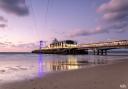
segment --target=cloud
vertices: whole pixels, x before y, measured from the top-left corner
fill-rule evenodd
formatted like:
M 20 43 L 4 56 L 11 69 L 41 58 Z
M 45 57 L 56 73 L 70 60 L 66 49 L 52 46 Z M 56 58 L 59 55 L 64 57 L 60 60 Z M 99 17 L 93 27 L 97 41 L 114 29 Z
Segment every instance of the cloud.
M 15 44 L 11 42 L 6 41 L 4 42 L 0 42 L 0 45 L 1 51 L 20 51 L 18 52 L 23 51 L 30 51 L 31 53 L 31 51 L 39 48 L 38 44 L 36 43 L 38 42 L 27 43 L 23 43 Z
M 106 28 L 111 31 L 113 31 L 118 33 L 121 32 L 119 33 L 126 32 L 128 29 L 128 22 L 124 20 L 125 21 L 117 21 L 108 25 Z
M 3 16 L 0 16 L 0 21 L 4 22 L 8 22 L 7 21 Z
M 98 9 L 99 12 L 107 13 L 112 12 L 118 12 L 123 11 L 127 11 L 128 7 L 128 0 L 110 0 L 110 1 L 101 5 Z
M 8 25 L 5 24 L 0 24 L 0 28 L 4 28 Z
M 0 0 L 0 9 L 8 13 L 13 14 L 19 16 L 25 16 L 29 14 L 29 11 L 25 3 L 25 0 Z
M 4 23 L 3 22 L 7 22 L 7 20 L 2 16 L 0 16 L 0 22 L 1 22 L 3 23 L 0 23 L 0 28 L 5 28 L 7 25 Z
M 104 21 L 106 25 L 107 23 L 107 28 L 112 29 L 118 30 L 117 31 L 117 32 L 121 30 L 122 30 L 122 32 L 126 31 L 128 27 L 128 0 L 110 0 L 110 1 L 101 5 L 97 10 L 99 12 L 103 14 L 102 21 L 103 19 L 103 23 Z
M 4 43 L 0 42 L 0 46 L 5 47 L 7 45 Z
M 29 48 L 34 49 L 38 48 L 38 45 L 37 44 L 33 42 L 34 43 L 23 43 L 15 45 L 13 45 L 13 47 L 17 47 L 24 48 Z
M 5 47 L 10 46 L 14 43 L 10 42 L 0 42 L 0 47 Z
M 22 48 L 20 49 L 25 48 L 37 48 L 39 46 L 35 43 L 37 42 L 29 43 L 25 43 L 13 44 L 15 43 L 4 41 L 6 42 L 0 42 L 0 46 L 5 47 L 9 46 L 9 47 Z
M 128 31 L 128 0 L 109 0 L 108 2 L 104 3 L 97 8 L 97 12 L 103 15 L 101 18 L 102 20 L 101 19 L 101 24 L 92 29 L 88 29 L 75 31 L 70 35 L 70 37 L 85 36 L 99 34 L 114 32 L 116 33 L 120 33 Z
M 69 35 L 69 37 L 73 37 L 82 36 L 86 36 L 91 35 L 104 33 L 108 33 L 109 31 L 99 26 L 97 27 L 96 28 L 91 30 L 92 29 L 85 30 L 81 30 L 83 31 L 79 30 Z
M 110 21 L 111 21 L 115 20 L 114 21 L 120 20 L 126 18 L 128 18 L 128 0 L 110 0 L 110 2 L 102 4 L 98 9 L 98 12 L 105 14 L 103 15 L 103 19 Z

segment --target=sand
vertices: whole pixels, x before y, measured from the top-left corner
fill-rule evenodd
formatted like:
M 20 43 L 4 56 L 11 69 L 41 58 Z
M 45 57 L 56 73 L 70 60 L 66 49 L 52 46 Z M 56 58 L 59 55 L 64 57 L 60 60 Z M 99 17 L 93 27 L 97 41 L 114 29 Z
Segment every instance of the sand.
M 41 79 L 37 79 L 39 78 L 23 81 L 15 82 L 2 85 L 0 85 L 0 89 L 128 89 L 128 60 L 124 60 L 126 61 L 115 63 L 116 64 L 112 64 L 101 66 L 97 66 L 95 67 L 82 69 L 69 71 L 62 72 L 50 74 L 47 75 Z

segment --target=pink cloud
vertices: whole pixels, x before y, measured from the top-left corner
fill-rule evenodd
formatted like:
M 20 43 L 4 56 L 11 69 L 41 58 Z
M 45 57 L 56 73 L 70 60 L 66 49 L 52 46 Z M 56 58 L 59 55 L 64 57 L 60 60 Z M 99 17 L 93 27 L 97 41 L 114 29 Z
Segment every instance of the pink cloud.
M 125 32 L 128 28 L 128 0 L 110 0 L 109 2 L 105 3 L 104 3 L 97 8 L 97 11 L 102 14 L 104 15 L 100 18 L 102 18 L 101 23 L 104 23 L 101 25 L 100 23 L 100 26 L 96 26 L 96 28 L 92 29 L 79 30 L 77 31 L 71 32 L 73 33 L 69 35 L 72 37 L 81 36 L 85 36 L 99 34 L 111 32 L 122 33 L 120 32 Z
M 128 14 L 128 0 L 111 0 L 107 3 L 105 3 L 100 6 L 97 10 L 99 12 L 103 14 L 103 19 L 107 21 L 111 21 L 116 20 L 114 21 L 119 20 L 120 20 L 124 18 L 127 18 Z
M 124 11 L 128 9 L 128 0 L 110 0 L 110 2 L 102 4 L 98 9 L 98 11 L 103 13 L 112 12 Z
M 70 38 L 71 37 L 83 36 L 92 35 L 104 33 L 108 33 L 108 30 L 105 29 L 99 26 L 97 26 L 97 27 L 93 29 L 79 30 L 72 32 L 72 34 L 70 34 Z

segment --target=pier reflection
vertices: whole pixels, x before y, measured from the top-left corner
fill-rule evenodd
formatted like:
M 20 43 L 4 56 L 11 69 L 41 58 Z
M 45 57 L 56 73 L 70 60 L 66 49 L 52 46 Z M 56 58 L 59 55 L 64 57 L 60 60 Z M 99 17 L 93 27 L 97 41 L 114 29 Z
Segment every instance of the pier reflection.
M 66 56 L 66 59 L 61 60 L 63 59 L 48 60 L 43 60 L 43 55 L 39 55 L 39 65 L 38 63 L 39 67 L 39 72 L 38 70 L 39 74 L 38 72 L 39 76 L 42 76 L 44 74 L 42 73 L 52 72 L 59 71 L 63 71 L 77 69 L 81 68 L 83 65 L 87 65 L 88 63 L 88 61 L 78 61 L 77 57 L 75 56 Z
M 102 56 L 97 56 L 91 55 L 89 59 L 91 61 L 88 61 L 92 64 L 107 64 L 108 62 L 107 58 L 108 59 L 109 58 Z
M 63 61 L 64 60 L 53 61 L 50 63 L 49 64 L 50 70 L 53 71 L 67 70 L 78 69 L 79 67 L 78 62 L 76 57 L 72 56 L 68 56 L 68 58 L 67 59 Z
M 105 58 L 99 57 L 94 57 L 94 61 L 92 57 L 88 58 L 90 59 L 85 59 L 79 58 L 78 56 L 68 55 L 64 56 L 66 57 L 62 57 L 63 59 L 60 58 L 59 60 L 59 57 L 57 57 L 51 60 L 47 59 L 47 60 L 45 59 L 44 61 L 43 56 L 41 53 L 39 56 L 39 65 L 38 63 L 39 67 L 39 72 L 38 70 L 39 77 L 42 77 L 44 74 L 45 73 L 60 71 L 64 71 L 77 69 L 85 67 L 88 67 L 92 65 L 102 64 L 106 64 L 106 60 L 103 59 Z

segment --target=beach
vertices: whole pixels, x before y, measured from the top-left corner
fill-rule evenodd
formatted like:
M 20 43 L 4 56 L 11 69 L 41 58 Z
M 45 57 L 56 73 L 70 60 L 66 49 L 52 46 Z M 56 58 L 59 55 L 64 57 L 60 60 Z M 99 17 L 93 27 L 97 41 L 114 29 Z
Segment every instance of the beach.
M 120 62 L 118 62 L 111 64 L 98 66 L 90 68 L 84 68 L 76 70 L 66 71 L 61 72 L 57 73 L 52 73 L 47 75 L 42 78 L 28 79 L 27 81 L 27 79 L 23 81 L 9 83 L 1 85 L 0 84 L 0 89 L 127 89 L 128 87 L 128 70 L 127 72 L 128 65 L 128 61 L 127 59 Z
M 128 89 L 128 0 L 0 0 L 0 58 L 0 89 Z

